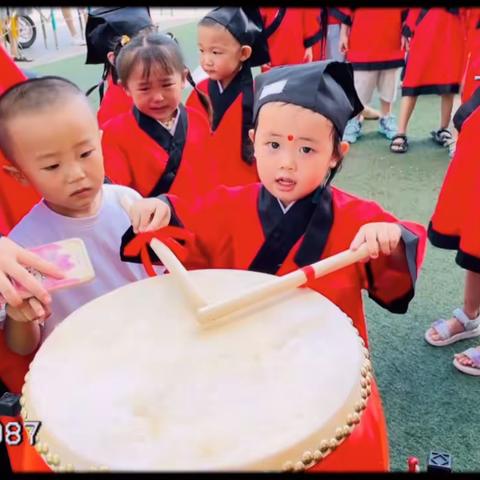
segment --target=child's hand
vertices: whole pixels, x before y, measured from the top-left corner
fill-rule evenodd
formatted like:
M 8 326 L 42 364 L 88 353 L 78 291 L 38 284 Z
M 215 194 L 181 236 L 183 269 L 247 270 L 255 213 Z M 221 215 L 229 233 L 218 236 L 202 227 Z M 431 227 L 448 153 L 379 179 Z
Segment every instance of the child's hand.
M 309 63 L 313 61 L 313 48 L 311 47 L 309 47 L 305 49 L 304 58 L 304 63 Z
M 51 314 L 50 306 L 41 303 L 37 298 L 32 297 L 24 300 L 18 307 L 12 307 L 11 305 L 7 305 L 6 312 L 8 317 L 17 322 L 26 322 L 37 321 L 42 324 Z
M 168 225 L 171 217 L 171 211 L 169 206 L 164 202 L 156 198 L 143 198 L 132 203 L 129 208 L 128 212 L 132 225 L 134 233 L 153 231 Z
M 401 238 L 401 229 L 398 224 L 390 222 L 378 222 L 366 224 L 361 227 L 350 245 L 350 249 L 356 250 L 364 243 L 366 243 L 369 251 L 370 258 L 374 259 L 378 258 L 380 252 L 385 255 L 390 255 L 397 247 Z
M 411 39 L 403 35 L 401 37 L 401 50 L 403 50 L 407 52 L 409 51 L 410 40 Z

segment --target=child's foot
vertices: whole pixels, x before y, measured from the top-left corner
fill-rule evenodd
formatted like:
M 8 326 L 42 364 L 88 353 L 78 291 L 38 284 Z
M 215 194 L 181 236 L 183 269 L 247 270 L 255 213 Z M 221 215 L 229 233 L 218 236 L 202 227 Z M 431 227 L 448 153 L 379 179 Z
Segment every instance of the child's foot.
M 355 143 L 361 134 L 361 123 L 357 118 L 353 118 L 348 121 L 344 131 L 343 137 L 343 141 L 350 143 Z
M 392 140 L 397 133 L 397 127 L 396 120 L 394 115 L 390 114 L 390 115 L 380 118 L 379 123 L 379 132 L 384 135 L 387 139 Z
M 406 135 L 404 134 L 397 134 L 390 140 L 392 140 L 390 146 L 390 151 L 394 153 L 406 153 L 408 150 L 408 139 Z
M 425 340 L 430 344 L 434 346 L 443 346 L 451 344 L 457 341 L 478 336 L 480 336 L 480 315 L 473 319 L 469 318 L 462 309 L 458 308 L 453 311 L 452 317 L 446 320 L 442 319 L 435 321 L 425 334 Z
M 450 144 L 450 143 L 454 142 L 453 136 L 449 130 L 445 128 L 441 128 L 440 130 L 434 131 L 431 132 L 432 140 L 436 143 L 443 147 L 447 148 Z
M 463 352 L 454 355 L 453 363 L 456 368 L 464 373 L 476 376 L 480 376 L 480 346 L 468 349 Z

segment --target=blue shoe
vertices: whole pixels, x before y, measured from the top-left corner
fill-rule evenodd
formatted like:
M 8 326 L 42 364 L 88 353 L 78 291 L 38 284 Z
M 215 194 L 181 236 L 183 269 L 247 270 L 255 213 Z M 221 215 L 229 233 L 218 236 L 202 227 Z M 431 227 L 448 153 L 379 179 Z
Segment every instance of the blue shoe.
M 379 123 L 379 132 L 387 138 L 387 139 L 392 140 L 397 133 L 397 127 L 396 120 L 394 115 L 388 115 L 388 116 L 380 118 Z
M 347 142 L 351 144 L 356 142 L 358 138 L 361 134 L 361 124 L 358 119 L 354 118 L 347 122 L 344 132 L 342 140 Z

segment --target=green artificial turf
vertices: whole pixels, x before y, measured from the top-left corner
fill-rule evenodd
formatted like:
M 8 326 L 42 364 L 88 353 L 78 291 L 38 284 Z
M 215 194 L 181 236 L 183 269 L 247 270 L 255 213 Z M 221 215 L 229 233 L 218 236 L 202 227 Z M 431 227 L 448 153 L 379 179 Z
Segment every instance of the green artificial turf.
M 480 416 L 478 405 L 479 379 L 459 373 L 452 365 L 452 354 L 477 343 L 473 340 L 447 347 L 435 348 L 426 344 L 422 336 L 430 323 L 438 317 L 449 315 L 452 309 L 462 303 L 464 271 L 455 265 L 453 253 L 428 246 L 424 266 L 417 284 L 417 292 L 406 315 L 392 315 L 366 298 L 370 343 L 375 371 L 382 397 L 389 430 L 392 470 L 405 472 L 407 456 L 412 455 L 419 456 L 423 470 L 429 450 L 448 451 L 453 457 L 454 471 L 480 471 L 480 453 L 478 431 Z M 427 224 L 434 207 L 444 174 L 449 162 L 448 151 L 437 146 L 430 140 L 430 131 L 439 127 L 439 96 L 424 96 L 419 99 L 409 127 L 410 150 L 405 154 L 391 154 L 388 148 L 389 142 L 377 132 L 378 121 L 364 122 L 364 135 L 353 145 L 334 184 L 355 194 L 376 200 L 399 217 Z M 103 66 L 85 66 L 83 55 L 35 68 L 38 73 L 63 75 L 75 81 L 85 90 L 99 80 Z M 178 38 L 184 50 L 186 62 L 193 70 L 198 65 L 194 23 L 170 29 Z M 98 94 L 94 92 L 91 103 L 98 103 Z M 395 109 L 398 114 L 399 100 Z M 375 99 L 372 106 L 378 106 Z

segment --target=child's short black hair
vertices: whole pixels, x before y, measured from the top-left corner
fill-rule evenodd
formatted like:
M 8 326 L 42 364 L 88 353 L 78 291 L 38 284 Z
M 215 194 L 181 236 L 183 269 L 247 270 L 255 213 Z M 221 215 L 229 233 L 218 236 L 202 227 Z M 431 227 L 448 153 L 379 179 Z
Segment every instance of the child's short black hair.
M 30 79 L 19 83 L 6 90 L 0 97 L 0 127 L 0 149 L 11 161 L 11 139 L 6 126 L 8 121 L 17 116 L 26 114 L 44 109 L 48 107 L 52 108 L 69 96 L 77 96 L 85 99 L 86 103 L 89 105 L 88 101 L 84 93 L 76 84 L 65 78 L 56 76 L 45 76 Z

